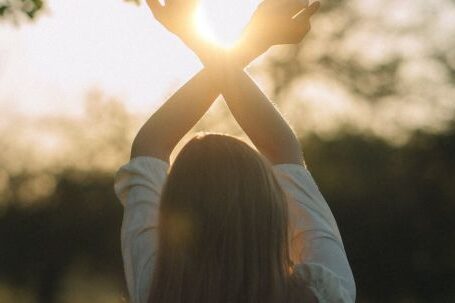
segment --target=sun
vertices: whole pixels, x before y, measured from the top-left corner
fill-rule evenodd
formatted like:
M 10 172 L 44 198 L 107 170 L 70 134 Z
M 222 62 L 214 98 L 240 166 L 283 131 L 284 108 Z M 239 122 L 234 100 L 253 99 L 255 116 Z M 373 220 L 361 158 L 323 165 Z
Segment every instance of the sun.
M 214 43 L 222 47 L 231 47 L 239 37 L 243 29 L 247 24 L 252 13 L 259 2 L 259 0 L 201 0 L 200 5 L 196 14 L 196 24 L 200 35 Z

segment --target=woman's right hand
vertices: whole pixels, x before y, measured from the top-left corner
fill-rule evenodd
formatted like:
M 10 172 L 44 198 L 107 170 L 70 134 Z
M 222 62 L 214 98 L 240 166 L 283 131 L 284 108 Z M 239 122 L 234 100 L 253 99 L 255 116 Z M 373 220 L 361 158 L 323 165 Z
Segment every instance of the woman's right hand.
M 157 0 L 146 0 L 147 3 L 154 17 L 168 30 L 183 40 L 187 39 L 188 35 L 193 35 L 195 30 L 194 20 L 195 12 L 199 3 L 199 0 L 165 0 L 165 4 L 163 5 Z
M 254 41 L 261 49 L 267 49 L 274 45 L 285 44 L 294 44 L 298 43 L 303 39 L 310 29 L 310 17 L 320 8 L 320 3 L 317 1 L 306 7 L 302 0 L 264 0 L 258 7 L 254 13 L 244 33 L 244 39 L 248 41 Z

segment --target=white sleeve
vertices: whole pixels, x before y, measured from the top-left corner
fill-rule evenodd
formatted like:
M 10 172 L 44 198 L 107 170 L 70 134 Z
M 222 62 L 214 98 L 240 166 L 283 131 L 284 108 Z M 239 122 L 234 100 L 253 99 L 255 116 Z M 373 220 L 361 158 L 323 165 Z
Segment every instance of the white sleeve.
M 299 264 L 298 268 L 306 277 L 316 291 L 316 295 L 321 302 L 330 302 L 323 299 L 338 297 L 333 302 L 355 302 L 356 288 L 354 278 L 344 248 L 342 240 L 335 218 L 310 173 L 304 166 L 296 164 L 281 164 L 273 166 L 274 171 L 279 183 L 286 194 L 289 208 L 289 217 L 291 244 L 291 255 Z M 321 283 L 321 279 L 327 279 L 326 283 Z
M 146 303 L 150 288 L 151 280 L 156 256 L 158 240 L 157 235 L 159 204 L 162 187 L 166 180 L 169 164 L 159 159 L 148 157 L 137 157 L 121 167 L 116 174 L 114 188 L 117 196 L 124 207 L 124 213 L 121 231 L 121 242 L 122 254 L 126 280 L 131 303 Z

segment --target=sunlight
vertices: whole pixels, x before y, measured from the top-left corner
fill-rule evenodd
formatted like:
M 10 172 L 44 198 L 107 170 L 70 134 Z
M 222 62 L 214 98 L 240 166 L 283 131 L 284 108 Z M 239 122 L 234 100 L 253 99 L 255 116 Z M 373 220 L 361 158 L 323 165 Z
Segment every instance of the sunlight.
M 243 29 L 248 22 L 251 15 L 259 2 L 259 0 L 232 0 L 228 1 L 224 0 L 201 0 L 200 6 L 196 18 L 197 25 L 199 32 L 203 37 L 216 44 L 223 47 L 231 47 L 239 37 Z

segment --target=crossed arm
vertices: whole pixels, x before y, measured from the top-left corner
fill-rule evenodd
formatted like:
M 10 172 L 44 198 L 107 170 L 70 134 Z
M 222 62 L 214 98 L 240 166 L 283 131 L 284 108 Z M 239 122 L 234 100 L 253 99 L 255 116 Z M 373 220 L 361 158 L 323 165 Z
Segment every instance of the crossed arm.
M 286 44 L 299 42 L 309 30 L 309 19 L 319 7 L 318 2 L 305 9 L 297 0 L 293 0 L 277 7 L 276 1 L 266 0 L 259 7 L 237 45 L 229 51 L 223 51 L 201 40 L 194 34 L 189 26 L 189 13 L 195 6 L 196 0 L 168 0 L 165 6 L 161 6 L 157 0 L 147 0 L 156 19 L 177 36 L 198 55 L 205 67 L 166 101 L 147 121 L 142 127 L 134 140 L 130 157 L 151 156 L 168 162 L 171 152 L 184 135 L 197 123 L 221 92 L 234 117 L 259 151 L 274 164 L 285 163 L 304 164 L 300 145 L 293 132 L 281 115 L 256 84 L 243 69 L 250 62 L 274 44 Z M 271 20 L 272 13 L 276 20 Z

